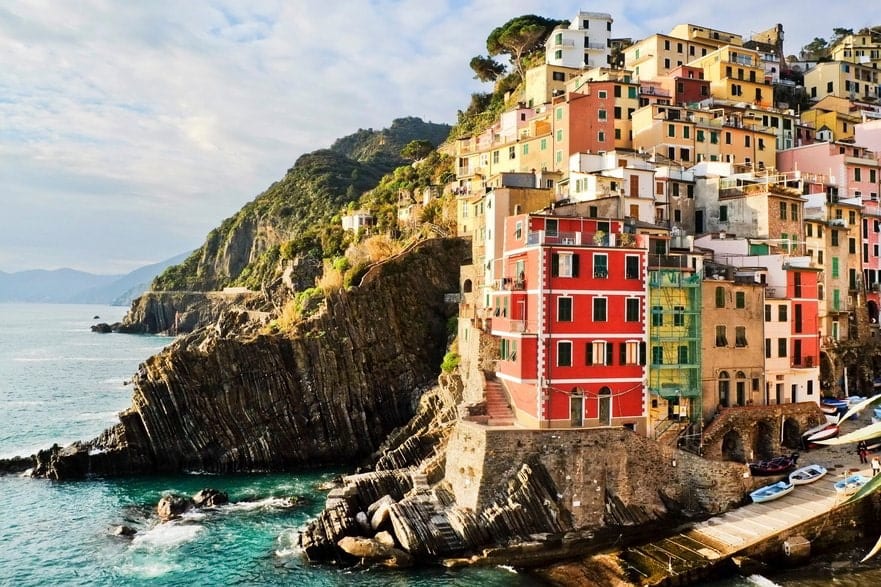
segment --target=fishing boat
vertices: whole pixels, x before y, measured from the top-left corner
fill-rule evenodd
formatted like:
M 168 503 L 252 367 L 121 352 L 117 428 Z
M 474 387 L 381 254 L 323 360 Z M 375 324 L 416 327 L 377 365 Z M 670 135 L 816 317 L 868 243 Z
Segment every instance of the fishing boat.
M 860 474 L 853 474 L 835 483 L 834 486 L 837 494 L 842 495 L 851 495 L 857 492 L 863 485 L 869 481 L 870 479 Z
M 794 468 L 798 459 L 798 453 L 793 453 L 788 456 L 782 456 L 776 457 L 770 460 L 754 462 L 748 464 L 752 476 L 760 476 L 781 475 L 788 472 Z
M 749 493 L 754 503 L 763 503 L 777 499 L 791 492 L 794 488 L 794 484 L 784 481 L 765 486 L 757 490 Z
M 831 425 L 826 425 L 819 430 L 812 430 L 805 434 L 804 441 L 806 445 L 838 436 L 840 429 L 838 425 L 833 424 Z
M 789 482 L 794 485 L 802 485 L 811 483 L 826 475 L 827 469 L 821 465 L 813 464 L 798 469 L 790 473 L 789 478 Z

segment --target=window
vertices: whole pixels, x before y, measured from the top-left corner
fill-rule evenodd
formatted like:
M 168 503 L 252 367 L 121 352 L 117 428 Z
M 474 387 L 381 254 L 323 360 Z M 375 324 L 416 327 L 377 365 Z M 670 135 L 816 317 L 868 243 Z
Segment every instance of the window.
M 786 338 L 778 338 L 778 357 L 782 358 L 787 356 L 788 342 Z
M 558 233 L 558 219 L 545 219 L 545 227 L 546 235 L 550 237 L 556 237 Z
M 615 119 L 621 119 L 622 115 L 622 110 L 620 106 L 615 106 L 613 110 L 613 115 Z
M 780 202 L 779 205 L 779 217 L 782 221 L 787 219 L 787 204 L 784 202 Z
M 670 137 L 674 137 L 676 136 L 675 131 L 675 125 L 673 124 L 668 124 L 668 130 L 667 135 Z
M 571 341 L 558 341 L 557 346 L 557 366 L 572 366 L 572 345 Z
M 736 326 L 735 329 L 735 346 L 739 348 L 743 348 L 747 346 L 746 327 L 742 326 Z
M 703 129 L 698 129 L 696 132 L 696 138 L 697 142 L 705 142 L 705 133 Z
M 573 318 L 573 298 L 569 297 L 559 297 L 557 305 L 557 320 L 560 322 L 570 322 Z
M 778 321 L 782 322 L 786 322 L 788 319 L 788 306 L 784 305 L 780 305 L 778 308 Z
M 715 304 L 717 308 L 725 308 L 725 288 L 721 286 L 717 286 L 715 289 Z
M 684 319 L 685 314 L 685 310 L 684 306 L 674 306 L 674 314 L 673 318 L 674 322 L 674 326 L 683 327 L 685 322 Z
M 858 181 L 857 182 L 861 181 L 861 168 L 855 166 L 854 171 L 854 181 Z
M 597 142 L 601 143 L 605 142 L 605 132 L 603 131 L 598 131 L 597 136 Z M 619 134 L 619 129 L 615 129 L 616 131 L 616 135 Z
M 722 325 L 717 325 L 715 328 L 716 337 L 715 335 L 715 346 L 720 347 L 726 347 L 728 343 L 727 342 L 727 330 L 726 326 Z
M 604 109 L 599 109 L 598 112 L 598 119 L 602 121 L 608 120 L 607 119 L 607 111 Z
M 680 345 L 678 348 L 677 364 L 688 364 L 689 360 L 688 345 Z
M 578 277 L 579 271 L 579 256 L 569 252 L 563 252 L 561 253 L 553 253 L 552 259 L 551 273 L 553 277 L 560 277 L 571 278 Z
M 523 156 L 524 155 L 528 155 L 529 153 L 529 143 L 524 143 L 522 149 Z
M 652 326 L 663 326 L 663 310 L 662 306 L 652 306 L 652 315 L 651 313 Z
M 839 265 L 839 258 L 837 257 L 832 257 L 832 278 L 839 278 L 840 274 Z
M 499 151 L 494 151 L 493 154 L 493 163 L 499 163 Z
M 799 208 L 798 204 L 794 203 L 792 203 L 790 208 L 791 212 L 791 220 L 796 221 L 798 220 L 799 214 Z
M 637 298 L 627 298 L 625 303 L 626 307 L 625 318 L 627 322 L 640 322 L 640 300 Z
M 555 110 L 556 121 L 557 120 L 562 120 L 563 116 L 563 109 L 564 108 L 560 107 Z
M 563 140 L 563 131 L 562 129 L 558 129 L 556 132 L 556 141 L 558 142 L 562 142 Z
M 597 297 L 593 299 L 593 322 L 603 322 L 607 321 L 607 298 L 602 298 Z
M 740 291 L 735 293 L 735 307 L 739 309 L 745 308 L 745 292 Z
M 690 138 L 690 127 L 686 126 L 684 126 L 682 130 L 683 136 L 683 138 L 687 139 Z
M 652 359 L 651 361 L 653 365 L 659 365 L 663 364 L 663 348 L 660 346 L 652 346 Z
M 850 254 L 856 254 L 856 239 L 854 238 L 849 238 L 848 243 L 848 250 Z
M 771 305 L 767 303 L 764 307 L 764 319 L 766 322 L 770 322 L 772 318 L 772 312 Z
M 540 150 L 544 151 L 545 150 L 547 149 L 547 140 L 546 138 L 542 138 L 540 141 Z
M 613 358 L 614 348 L 613 344 L 602 341 L 587 342 L 585 347 L 586 355 L 586 365 L 613 365 Z
M 770 338 L 766 338 L 765 341 L 765 357 L 768 358 L 772 358 L 772 339 Z
M 608 278 L 608 259 L 606 255 L 602 254 L 593 254 L 593 276 L 596 278 Z
M 628 255 L 624 259 L 624 279 L 639 279 L 639 258 L 635 255 Z
M 561 72 L 554 72 L 553 71 L 552 76 L 553 81 L 565 81 L 565 73 Z
M 727 222 L 728 220 L 728 214 L 727 205 L 720 205 L 719 210 L 719 221 L 722 222 Z
M 514 146 L 510 146 L 508 150 L 509 159 L 514 160 L 512 159 L 516 159 L 516 147 Z
M 523 229 L 523 221 L 519 221 L 515 223 L 515 239 L 520 240 L 522 239 Z
M 622 350 L 622 354 L 620 364 L 625 365 L 634 365 L 641 364 L 640 343 L 635 341 L 623 343 L 621 346 Z

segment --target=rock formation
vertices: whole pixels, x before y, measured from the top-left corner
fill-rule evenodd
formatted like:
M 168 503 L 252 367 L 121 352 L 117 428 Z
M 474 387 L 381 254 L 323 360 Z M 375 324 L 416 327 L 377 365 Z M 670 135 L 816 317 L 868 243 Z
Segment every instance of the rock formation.
M 325 309 L 287 334 L 260 334 L 247 338 L 236 335 L 240 313 L 230 312 L 221 316 L 215 326 L 187 335 L 141 365 L 133 380 L 133 406 L 120 415 L 121 422 L 92 441 L 64 448 L 54 447 L 38 454 L 34 474 L 51 478 L 192 470 L 223 472 L 288 469 L 299 466 L 357 461 L 377 450 L 389 432 L 409 421 L 421 393 L 433 384 L 447 344 L 447 322 L 457 308 L 444 300 L 444 294 L 458 291 L 458 268 L 469 253 L 468 243 L 458 239 L 432 239 L 368 272 L 360 286 L 327 296 Z M 422 456 L 420 446 L 409 449 Z

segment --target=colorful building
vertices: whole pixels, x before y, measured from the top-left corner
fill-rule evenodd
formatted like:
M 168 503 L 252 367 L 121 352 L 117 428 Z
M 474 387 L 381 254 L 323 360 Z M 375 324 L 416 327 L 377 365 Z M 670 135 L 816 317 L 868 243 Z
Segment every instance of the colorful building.
M 646 298 L 646 259 L 648 235 L 626 233 L 623 221 L 548 214 L 519 214 L 506 219 L 501 277 L 497 282 L 491 310 L 491 332 L 499 341 L 499 359 L 496 374 L 507 390 L 518 422 L 530 428 L 622 426 L 647 434 L 647 403 L 645 394 Z

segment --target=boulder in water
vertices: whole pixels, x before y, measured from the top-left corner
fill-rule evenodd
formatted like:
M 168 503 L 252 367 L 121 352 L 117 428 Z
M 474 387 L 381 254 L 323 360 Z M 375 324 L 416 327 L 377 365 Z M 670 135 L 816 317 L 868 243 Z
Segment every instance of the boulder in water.
M 176 518 L 193 507 L 194 503 L 192 499 L 186 496 L 170 494 L 162 497 L 158 503 L 157 508 L 158 515 L 162 521 L 168 521 Z
M 134 536 L 138 532 L 133 528 L 126 525 L 120 525 L 115 527 L 111 530 L 111 534 L 115 536 L 126 537 L 130 537 Z
M 112 325 L 105 323 L 99 323 L 91 326 L 91 332 L 102 333 L 112 333 Z
M 205 488 L 194 494 L 192 500 L 194 506 L 198 508 L 207 507 L 214 507 L 229 503 L 228 494 L 213 488 Z
M 414 565 L 414 560 L 411 555 L 397 548 L 391 547 L 375 539 L 360 537 L 345 536 L 337 544 L 340 549 L 351 556 L 360 559 L 364 565 L 378 565 L 393 568 L 405 568 Z

